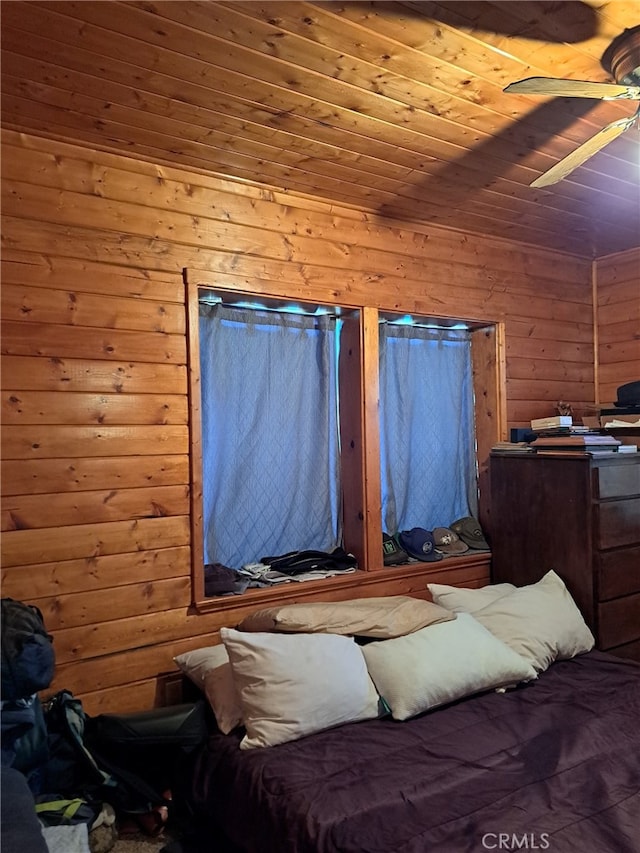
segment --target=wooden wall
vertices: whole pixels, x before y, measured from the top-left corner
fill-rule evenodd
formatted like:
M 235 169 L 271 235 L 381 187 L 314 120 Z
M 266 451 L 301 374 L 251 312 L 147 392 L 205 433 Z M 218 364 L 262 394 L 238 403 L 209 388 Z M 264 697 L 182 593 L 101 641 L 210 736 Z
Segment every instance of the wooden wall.
M 173 669 L 172 655 L 211 641 L 220 624 L 231 624 L 252 606 L 244 601 L 225 602 L 218 613 L 196 614 L 191 608 L 188 432 L 184 287 L 181 270 L 186 267 L 208 271 L 221 284 L 267 294 L 281 291 L 283 281 L 292 298 L 348 300 L 389 310 L 453 316 L 504 323 L 507 379 L 507 414 L 510 425 L 525 425 L 530 418 L 552 413 L 557 399 L 571 400 L 577 410 L 595 400 L 590 262 L 570 256 L 411 223 L 386 221 L 313 199 L 9 132 L 3 135 L 3 437 L 3 594 L 38 603 L 55 638 L 58 666 L 52 689 L 66 687 L 82 697 L 89 713 L 146 707 L 162 701 L 157 674 Z M 403 570 L 397 572 L 385 591 L 415 590 L 418 582 Z M 477 582 L 487 566 L 459 573 L 460 582 Z M 349 595 L 337 587 L 334 598 Z
M 599 260 L 596 265 L 597 303 L 598 400 L 605 408 L 616 402 L 618 387 L 624 383 L 640 380 L 640 248 L 628 252 L 608 256 Z

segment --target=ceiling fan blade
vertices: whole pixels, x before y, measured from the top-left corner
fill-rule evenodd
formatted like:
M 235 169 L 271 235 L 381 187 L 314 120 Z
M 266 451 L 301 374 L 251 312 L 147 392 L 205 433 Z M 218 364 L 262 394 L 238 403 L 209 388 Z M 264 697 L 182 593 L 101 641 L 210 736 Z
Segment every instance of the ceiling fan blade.
M 549 95 L 563 97 L 579 97 L 612 100 L 623 99 L 640 100 L 640 86 L 628 86 L 611 83 L 603 83 L 564 79 L 540 77 L 531 77 L 509 84 L 503 91 L 507 93 L 531 94 L 536 95 Z
M 605 127 L 575 150 L 561 160 L 531 183 L 531 187 L 543 187 L 559 182 L 595 154 L 631 127 L 639 119 L 640 111 L 632 117 L 615 121 Z

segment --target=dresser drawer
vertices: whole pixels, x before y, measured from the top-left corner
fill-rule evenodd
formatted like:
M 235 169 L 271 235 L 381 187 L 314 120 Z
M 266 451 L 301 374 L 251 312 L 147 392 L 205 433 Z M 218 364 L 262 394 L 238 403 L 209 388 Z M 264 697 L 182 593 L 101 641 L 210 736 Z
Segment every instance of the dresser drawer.
M 606 650 L 610 653 L 623 658 L 634 660 L 640 662 L 640 639 L 630 643 L 619 646 Z
M 604 601 L 640 591 L 640 544 L 638 546 L 605 552 L 596 555 L 596 564 L 599 580 L 598 593 L 600 601 Z
M 609 501 L 594 505 L 594 544 L 597 549 L 605 549 L 640 544 L 640 497 Z
M 599 624 L 599 647 L 604 650 L 640 639 L 640 592 L 599 604 L 598 608 Z
M 594 495 L 600 499 L 640 495 L 640 464 L 621 464 L 619 465 L 602 467 L 594 469 Z

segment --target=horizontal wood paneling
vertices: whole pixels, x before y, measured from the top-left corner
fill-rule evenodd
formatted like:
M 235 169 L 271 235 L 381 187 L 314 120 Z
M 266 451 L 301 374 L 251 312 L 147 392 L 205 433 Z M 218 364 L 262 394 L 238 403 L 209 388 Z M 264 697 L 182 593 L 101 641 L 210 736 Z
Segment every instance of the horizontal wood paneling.
M 55 197 L 61 183 L 68 191 L 111 201 L 159 208 L 165 205 L 186 217 L 201 216 L 223 230 L 218 235 L 224 239 L 222 256 L 254 246 L 264 232 L 273 232 L 273 240 L 261 241 L 260 258 L 277 258 L 279 247 L 291 245 L 291 251 L 285 252 L 285 260 L 295 269 L 295 248 L 299 250 L 305 263 L 317 258 L 322 265 L 331 267 L 337 254 L 363 250 L 375 271 L 384 257 L 406 256 L 407 260 L 416 261 L 429 242 L 429 261 L 465 263 L 480 272 L 487 262 L 485 284 L 494 284 L 496 271 L 502 270 L 510 276 L 517 272 L 556 281 L 558 276 L 550 253 L 538 250 L 523 253 L 515 243 L 502 242 L 500 254 L 492 253 L 492 242 L 469 239 L 465 233 L 436 228 L 439 240 L 432 240 L 433 227 L 412 222 L 410 229 L 391 221 L 320 203 L 314 205 L 285 193 L 236 184 L 205 175 L 190 173 L 166 166 L 160 168 L 109 154 L 100 154 L 100 170 L 92 168 L 82 150 L 73 146 L 59 144 L 42 149 L 7 147 L 3 160 L 4 180 L 15 182 L 17 200 L 31 173 L 37 175 L 37 190 Z M 563 254 L 566 262 L 566 284 L 583 286 L 584 260 Z M 355 264 L 344 270 L 352 275 L 367 269 L 368 264 Z M 128 226 L 126 234 L 133 235 L 136 231 Z M 17 138 L 9 132 L 4 135 L 9 140 Z M 365 254 L 352 257 L 357 263 Z M 327 259 L 324 253 L 325 248 L 331 251 Z M 51 221 L 59 221 L 59 212 Z
M 27 429 L 23 426 L 8 426 L 3 429 L 2 439 L 4 458 L 11 459 L 43 458 L 68 456 L 81 457 L 93 456 L 98 457 L 119 455 L 124 456 L 136 456 L 140 454 L 183 454 L 188 451 L 187 426 L 107 426 L 103 427 L 83 426 L 61 426 L 53 428 L 36 424 Z
M 611 405 L 617 400 L 617 387 L 628 382 L 640 380 L 640 248 L 620 254 L 608 256 L 599 260 L 597 264 L 597 289 L 599 381 L 598 386 L 598 400 L 606 407 Z
M 100 328 L 120 328 L 147 331 L 160 331 L 179 335 L 185 332 L 184 312 L 180 306 L 165 304 L 148 300 L 128 300 L 124 307 L 122 297 L 87 294 L 70 290 L 52 290 L 39 287 L 11 285 L 4 282 L 2 293 L 2 311 L 5 319 L 33 322 L 41 322 Z
M 106 393 L 110 392 L 136 394 L 153 393 L 154 388 L 162 388 L 168 396 L 183 394 L 186 386 L 186 370 L 184 364 L 168 365 L 164 364 L 109 362 L 96 359 L 82 359 L 34 356 L 17 356 L 3 355 L 3 365 L 12 387 L 21 389 L 21 393 L 33 390 L 61 390 L 81 392 Z
M 189 474 L 189 460 L 187 455 L 143 455 L 127 459 L 124 465 L 121 456 L 88 458 L 61 458 L 2 460 L 3 496 L 11 495 L 14 489 L 18 495 L 31 495 L 49 493 L 83 492 L 116 487 L 120 489 L 133 488 L 142 484 L 153 486 L 162 486 L 188 483 Z
M 47 596 L 38 600 L 38 605 L 42 611 L 48 628 L 58 634 L 62 629 L 84 626 L 96 626 L 101 623 L 110 621 L 112 613 L 117 613 L 120 620 L 130 617 L 139 618 L 142 612 L 154 613 L 179 608 L 182 613 L 187 609 L 191 599 L 190 578 L 187 574 L 177 578 L 152 578 L 144 582 L 94 591 L 67 594 L 63 597 L 55 596 Z M 56 643 L 56 652 L 62 658 L 62 651 L 58 652 L 60 646 Z
M 61 341 L 59 331 L 53 324 L 21 321 L 3 320 L 1 329 L 2 335 L 2 353 L 12 355 L 34 355 L 55 358 L 91 358 L 97 356 L 117 360 L 130 359 L 135 361 L 185 363 L 186 356 L 183 336 L 160 334 L 155 333 L 140 333 L 128 330 L 102 330 L 100 326 L 88 327 L 68 326 L 65 338 Z
M 211 612 L 195 614 L 190 607 L 189 437 L 183 268 L 221 289 L 306 301 L 504 323 L 508 422 L 513 426 L 552 412 L 557 398 L 569 399 L 576 409 L 595 403 L 590 263 L 580 258 L 421 224 L 394 221 L 274 189 L 263 188 L 9 132 L 4 134 L 3 281 L 7 283 L 2 344 L 3 374 L 3 594 L 40 603 L 52 624 L 59 664 L 52 689 L 65 686 L 86 698 L 89 712 L 140 707 L 158 700 L 156 675 L 173 669 L 172 655 L 216 640 L 215 631 L 261 605 L 261 593 L 223 602 Z M 386 570 L 357 579 L 363 595 L 407 592 L 423 596 L 432 568 L 416 571 Z M 483 583 L 489 575 L 486 562 L 437 568 L 440 582 Z M 349 582 L 310 587 L 295 594 L 336 598 L 354 596 Z M 624 304 L 621 281 L 611 279 L 617 298 Z
M 102 394 L 76 393 L 63 399 L 58 392 L 40 392 L 8 390 L 2 394 L 1 405 L 3 424 L 81 424 L 94 423 L 107 425 L 114 424 L 187 424 L 187 408 L 184 396 L 141 394 Z
M 3 283 L 23 286 L 53 288 L 55 292 L 69 290 L 74 294 L 80 293 L 99 294 L 137 300 L 151 299 L 155 302 L 172 302 L 182 306 L 184 298 L 183 288 L 181 280 L 168 280 L 166 275 L 150 270 L 136 269 L 132 267 L 122 268 L 96 262 L 86 262 L 81 259 L 48 257 L 23 251 L 16 250 L 3 258 Z
M 154 549 L 150 546 L 139 552 L 127 552 L 45 563 L 33 563 L 26 568 L 22 565 L 4 568 L 2 574 L 3 594 L 16 598 L 23 596 L 27 573 L 30 594 L 33 599 L 39 599 L 54 595 L 59 596 L 86 591 L 111 589 L 132 584 L 132 578 L 139 582 L 151 582 L 169 577 L 184 577 L 184 568 L 189 559 L 189 547 L 183 546 Z
M 361 245 L 353 231 L 348 234 L 322 231 L 308 237 L 301 226 L 297 231 L 289 222 L 283 230 L 275 230 L 272 223 L 269 229 L 245 225 L 241 220 L 227 221 L 224 210 L 215 217 L 215 209 L 194 215 L 178 210 L 172 213 L 171 222 L 156 223 L 153 236 L 159 240 L 169 240 L 196 247 L 225 245 L 225 254 L 259 255 L 266 262 L 273 262 L 273 271 L 278 270 L 277 263 L 318 266 L 317 276 L 327 275 L 326 269 L 348 264 L 353 273 L 398 278 L 398 254 L 392 249 Z M 148 225 L 134 191 L 128 200 L 97 197 L 85 191 L 60 193 L 54 190 L 4 178 L 3 183 L 5 204 L 10 200 L 28 218 L 41 218 L 45 221 L 61 222 L 70 227 L 85 227 L 88 221 L 92 221 L 92 228 L 112 230 L 116 210 L 125 221 L 128 235 L 146 236 Z M 489 262 L 488 251 L 477 245 L 470 251 L 459 253 L 459 246 L 467 241 L 457 240 L 434 249 L 433 262 L 468 263 L 475 268 L 484 259 L 491 267 L 491 276 L 485 279 L 490 294 L 498 296 L 507 287 L 515 269 L 526 269 L 526 261 L 520 255 L 517 260 L 500 256 Z M 413 251 L 427 239 L 403 246 L 403 274 L 415 280 L 430 279 Z M 545 279 L 547 287 L 555 277 L 544 253 L 540 252 L 540 263 L 527 274 Z M 573 282 L 566 281 L 566 298 L 571 298 Z M 140 320 L 136 326 L 130 324 L 124 328 L 139 328 Z M 576 289 L 581 293 L 582 287 L 578 280 Z M 269 240 L 264 239 L 265 231 L 269 232 Z M 228 271 L 237 274 L 235 266 Z M 565 299 L 558 299 L 559 308 Z
M 77 525 L 29 530 L 16 530 L 3 535 L 1 549 L 3 566 L 21 566 L 50 561 L 99 556 L 103 554 L 124 553 L 189 544 L 189 533 L 188 518 L 183 516 L 163 518 L 159 517 L 130 521 L 108 522 L 99 524 Z
M 141 488 L 113 489 L 106 491 L 85 491 L 77 493 L 61 493 L 3 497 L 0 529 L 4 531 L 34 529 L 45 527 L 100 523 L 106 521 L 136 518 L 149 518 L 174 515 L 185 515 L 189 512 L 188 497 L 189 490 L 187 485 L 162 486 L 156 485 L 151 489 L 148 484 Z

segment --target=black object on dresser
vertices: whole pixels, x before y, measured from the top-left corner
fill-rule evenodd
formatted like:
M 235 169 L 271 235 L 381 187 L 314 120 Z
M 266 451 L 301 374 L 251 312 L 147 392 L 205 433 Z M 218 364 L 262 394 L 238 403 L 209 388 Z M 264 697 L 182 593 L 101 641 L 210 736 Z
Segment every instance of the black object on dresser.
M 536 582 L 550 569 L 554 569 L 563 579 L 596 638 L 597 649 L 640 661 L 640 454 L 609 454 L 600 457 L 568 451 L 553 453 L 493 453 L 490 460 L 491 506 L 492 582 L 512 582 L 519 586 Z

